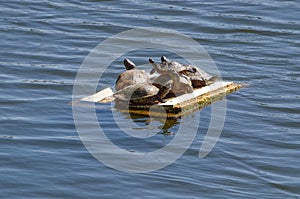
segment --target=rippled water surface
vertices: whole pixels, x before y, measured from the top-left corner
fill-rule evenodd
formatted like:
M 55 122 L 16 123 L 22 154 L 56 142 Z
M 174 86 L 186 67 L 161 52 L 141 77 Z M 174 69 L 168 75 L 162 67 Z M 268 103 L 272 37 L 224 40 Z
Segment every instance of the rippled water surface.
M 1 2 L 0 35 L 1 44 L 0 65 L 0 180 L 0 198 L 180 198 L 300 198 L 300 162 L 300 90 L 300 23 L 299 19 L 300 5 L 298 1 L 279 0 L 245 1 L 238 0 L 228 1 L 142 1 L 100 1 L 96 0 L 74 1 L 65 1 L 61 0 L 49 1 L 12 0 Z M 95 159 L 86 149 L 80 139 L 75 127 L 71 106 L 73 86 L 77 72 L 86 56 L 101 42 L 107 38 L 123 31 L 142 27 L 166 28 L 177 31 L 197 41 L 213 58 L 224 80 L 245 83 L 247 87 L 227 97 L 227 112 L 222 134 L 213 150 L 204 159 L 199 159 L 198 153 L 209 124 L 211 107 L 202 109 L 197 135 L 188 149 L 176 162 L 162 169 L 149 173 L 137 174 L 127 173 L 110 168 Z M 193 121 L 198 112 L 177 120 L 170 120 L 165 124 L 159 120 L 151 122 L 148 118 L 131 118 L 111 109 L 111 104 L 99 106 L 96 112 L 97 118 L 108 137 L 117 145 L 133 152 L 138 151 L 149 152 L 160 148 L 171 142 L 182 122 Z M 122 61 L 124 57 L 120 57 L 108 68 L 99 84 L 98 89 L 112 86 L 118 74 L 123 70 Z M 133 51 L 128 55 L 139 64 L 145 64 L 149 56 L 158 59 L 159 51 L 146 49 L 139 51 Z M 134 127 L 127 125 L 126 130 L 139 133 L 150 137 L 143 139 L 130 137 L 116 126 L 112 115 L 125 124 L 135 123 Z M 186 132 L 196 126 L 192 123 Z M 90 121 L 86 118 L 86 125 L 90 126 Z M 93 124 L 88 129 L 93 130 Z

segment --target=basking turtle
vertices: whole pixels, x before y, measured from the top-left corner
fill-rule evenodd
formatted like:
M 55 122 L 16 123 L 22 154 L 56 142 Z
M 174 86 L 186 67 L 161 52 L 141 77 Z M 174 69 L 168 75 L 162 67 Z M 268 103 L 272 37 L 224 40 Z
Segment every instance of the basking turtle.
M 159 76 L 154 79 L 152 79 L 152 84 L 159 88 L 161 88 L 164 86 L 169 87 L 171 88 L 167 96 L 167 98 L 176 96 L 188 93 L 192 93 L 193 91 L 192 83 L 191 82 L 189 78 L 185 75 L 177 73 L 175 70 L 171 69 L 172 70 L 168 70 L 166 74 L 159 75 Z
M 171 61 L 167 60 L 166 57 L 162 56 L 161 59 L 161 63 L 156 63 L 150 58 L 149 57 L 149 62 L 153 67 L 153 68 L 150 73 L 151 74 L 153 74 L 155 71 L 160 74 L 168 74 L 168 71 L 171 70 L 175 70 L 177 72 L 186 71 L 184 70 L 189 70 L 184 65 L 177 63 L 179 62 Z M 194 71 L 189 71 L 192 72 Z
M 148 84 L 150 81 L 149 75 L 143 70 L 136 69 L 136 65 L 131 61 L 128 59 L 124 59 L 124 61 L 123 62 L 126 69 L 126 71 L 125 71 L 119 75 L 118 79 L 117 77 L 115 88 L 117 91 L 122 89 L 128 86 L 141 83 L 142 84 Z
M 155 86 L 151 84 L 143 84 L 139 83 L 137 84 L 131 85 L 124 88 L 118 91 L 114 94 L 114 96 L 117 101 L 121 101 L 125 102 L 129 101 L 130 104 L 136 104 L 140 105 L 151 104 L 155 104 L 159 102 L 166 102 L 161 98 L 163 98 L 169 93 L 170 89 L 170 87 L 164 86 L 160 89 Z
M 150 81 L 151 79 L 152 84 L 159 88 L 160 88 L 166 84 L 168 82 L 172 81 L 170 74 L 169 73 L 171 72 L 169 72 L 166 74 L 151 76 Z
M 159 64 L 155 63 L 152 59 L 149 59 L 150 64 L 153 66 L 153 70 L 150 72 L 153 73 L 156 71 L 161 74 L 166 74 L 168 70 L 173 69 L 178 72 L 178 73 L 183 74 L 189 77 L 192 83 L 192 86 L 195 88 L 203 87 L 204 86 L 209 85 L 214 82 L 217 78 L 216 76 L 212 76 L 207 73 L 199 68 L 195 66 L 187 64 L 181 64 L 177 62 L 168 60 L 165 56 L 161 56 L 161 64 Z
M 174 70 L 171 69 L 169 72 L 169 74 L 171 78 L 172 83 L 171 92 L 176 95 L 179 95 L 188 93 L 192 93 L 193 91 L 192 83 L 190 79 L 185 75 L 180 74 Z M 168 84 L 168 83 L 169 82 L 165 83 Z

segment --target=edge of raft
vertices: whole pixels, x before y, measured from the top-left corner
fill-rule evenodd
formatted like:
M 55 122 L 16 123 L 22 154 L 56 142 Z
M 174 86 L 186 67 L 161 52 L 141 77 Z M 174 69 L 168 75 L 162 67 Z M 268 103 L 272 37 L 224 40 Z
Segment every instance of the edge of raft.
M 164 103 L 160 103 L 153 105 L 132 105 L 117 103 L 115 103 L 115 108 L 122 112 L 136 115 L 140 115 L 149 116 L 149 111 L 151 106 L 151 116 L 160 117 L 166 115 L 162 113 L 162 107 L 169 118 L 179 117 L 201 109 L 217 101 L 223 99 L 227 95 L 236 91 L 243 87 L 244 85 L 233 82 L 221 82 L 219 81 L 207 86 L 197 89 L 195 89 L 193 93 L 187 94 L 182 95 L 174 98 L 169 99 Z M 100 103 L 106 103 L 110 102 L 114 100 L 113 95 L 113 91 L 109 88 L 107 88 L 90 96 L 81 99 L 81 101 L 84 101 Z

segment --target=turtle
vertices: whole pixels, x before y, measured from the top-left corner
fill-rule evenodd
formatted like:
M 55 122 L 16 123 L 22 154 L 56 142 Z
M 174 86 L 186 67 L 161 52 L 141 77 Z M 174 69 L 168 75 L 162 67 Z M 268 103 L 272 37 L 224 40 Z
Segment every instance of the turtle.
M 164 86 L 160 88 L 160 89 L 155 86 L 151 84 L 150 84 L 136 83 L 138 84 L 131 85 L 124 88 L 118 91 L 114 94 L 116 101 L 126 102 L 129 101 L 129 104 L 135 104 L 142 105 L 155 104 L 159 102 L 160 102 L 164 103 L 165 101 L 163 98 L 168 94 L 170 90 L 170 86 Z
M 188 76 L 192 82 L 194 88 L 196 88 L 212 84 L 214 82 L 217 80 L 217 77 L 209 74 L 202 70 L 198 67 L 193 65 L 187 64 L 181 64 L 177 62 L 168 60 L 165 56 L 162 56 L 161 58 L 161 62 L 164 63 L 168 63 L 168 65 L 173 66 L 178 70 L 182 70 L 177 72 L 184 74 Z M 177 66 L 180 65 L 181 65 L 181 67 Z
M 153 66 L 153 70 L 149 73 L 154 73 L 155 71 L 161 74 L 165 74 L 168 70 L 173 69 L 178 72 L 178 73 L 183 74 L 189 77 L 192 83 L 193 88 L 197 88 L 209 85 L 215 81 L 216 81 L 217 77 L 216 76 L 212 76 L 199 68 L 196 66 L 191 65 L 187 64 L 181 64 L 175 61 L 172 61 L 168 60 L 165 56 L 161 56 L 161 64 L 159 64 L 155 63 L 152 59 L 149 59 L 150 64 Z
M 136 65 L 131 61 L 128 59 L 124 59 L 124 61 L 123 62 L 126 69 L 126 71 L 122 72 L 118 77 L 116 81 L 115 87 L 116 91 L 120 90 L 128 86 L 141 83 L 142 84 L 147 84 L 150 82 L 150 78 L 148 73 L 147 73 L 143 70 L 136 69 Z
M 169 75 L 171 79 L 171 88 L 170 92 L 171 92 L 176 95 L 179 95 L 188 93 L 192 93 L 193 91 L 192 83 L 190 79 L 186 75 L 180 74 L 176 71 L 172 69 L 169 71 Z M 164 85 L 168 85 L 170 83 L 168 82 Z
M 152 73 L 156 72 L 160 74 L 168 74 L 168 71 L 171 70 L 171 69 L 176 71 L 179 72 L 187 70 L 191 70 L 189 69 L 188 69 L 183 65 L 179 63 L 174 61 L 170 61 L 164 56 L 162 56 L 161 59 L 161 63 L 156 63 L 150 58 L 149 57 L 149 62 L 152 66 L 153 68 L 150 73 L 150 74 L 154 74 Z M 188 72 L 193 72 L 192 70 Z
M 153 76 L 152 75 L 150 79 L 152 83 L 152 84 L 159 88 L 160 88 L 166 84 L 166 83 L 171 81 L 172 80 L 170 75 L 169 73 L 171 72 L 166 73 L 168 74 L 164 74 L 160 75 L 160 74 Z
M 182 94 L 191 93 L 193 92 L 193 89 L 192 84 L 190 80 L 186 75 L 180 74 L 174 70 L 172 69 L 171 69 L 167 71 L 167 73 L 160 75 L 154 79 L 152 79 L 152 84 L 159 88 L 162 88 L 163 86 L 171 88 L 167 96 L 165 97 L 172 97 L 177 96 Z

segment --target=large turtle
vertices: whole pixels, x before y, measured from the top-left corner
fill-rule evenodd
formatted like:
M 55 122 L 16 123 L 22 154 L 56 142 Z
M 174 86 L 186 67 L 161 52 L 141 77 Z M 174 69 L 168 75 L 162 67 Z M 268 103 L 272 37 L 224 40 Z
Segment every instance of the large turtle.
M 171 61 L 169 60 L 164 56 L 161 57 L 161 62 L 160 64 L 156 63 L 151 59 L 149 59 L 150 64 L 153 66 L 153 70 L 149 73 L 153 74 L 156 70 L 159 74 L 167 74 L 169 70 L 171 70 L 172 69 L 181 74 L 183 74 L 189 77 L 192 83 L 192 86 L 195 88 L 203 87 L 204 86 L 209 85 L 214 82 L 217 78 L 216 76 L 212 76 L 207 73 L 199 68 L 195 66 L 187 64 L 181 64 L 175 61 Z
M 128 86 L 136 84 L 149 84 L 150 81 L 149 74 L 147 73 L 143 70 L 136 69 L 136 65 L 131 61 L 128 59 L 124 59 L 124 61 L 123 62 L 126 69 L 126 71 L 125 71 L 118 76 L 120 77 L 117 78 L 115 87 L 116 91 L 120 90 Z
M 155 86 L 151 84 L 143 84 L 139 83 L 137 84 L 131 85 L 124 88 L 118 91 L 114 94 L 115 99 L 118 101 L 128 102 L 131 104 L 145 105 L 146 104 L 155 104 L 159 102 L 164 102 L 166 101 L 162 99 L 169 93 L 171 87 L 165 86 L 161 87 L 160 89 Z

